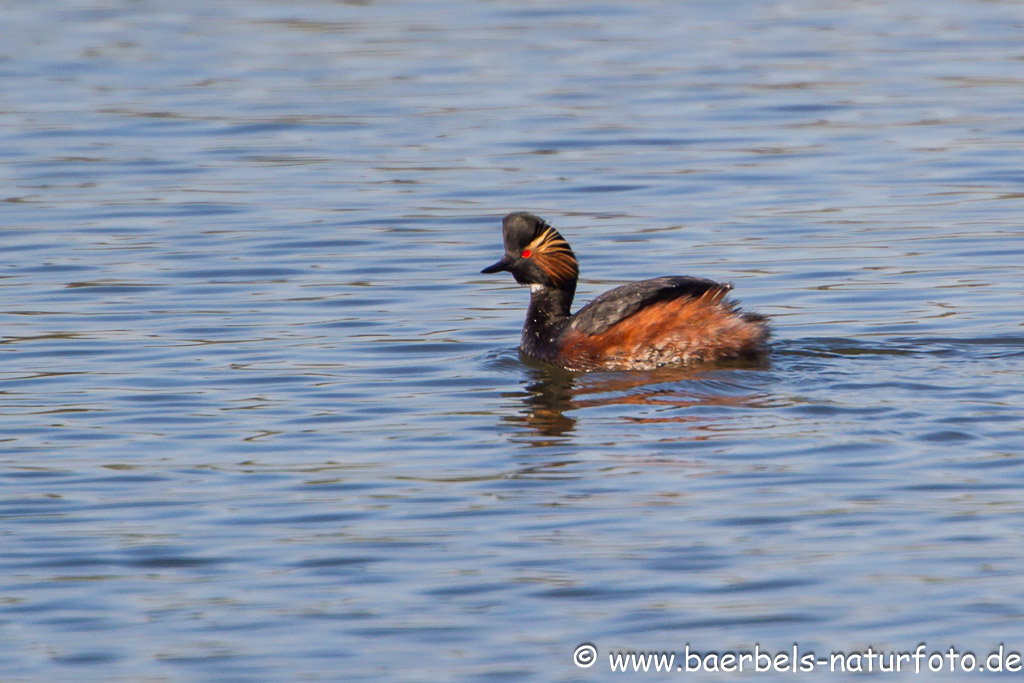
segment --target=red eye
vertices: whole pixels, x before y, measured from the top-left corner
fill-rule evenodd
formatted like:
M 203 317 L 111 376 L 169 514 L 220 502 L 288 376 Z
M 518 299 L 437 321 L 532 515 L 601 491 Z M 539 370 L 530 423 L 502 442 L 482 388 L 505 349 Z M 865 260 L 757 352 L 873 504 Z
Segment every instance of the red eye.
M 524 258 L 528 258 L 532 255 L 532 251 L 530 249 L 526 249 L 522 252 L 521 257 Z

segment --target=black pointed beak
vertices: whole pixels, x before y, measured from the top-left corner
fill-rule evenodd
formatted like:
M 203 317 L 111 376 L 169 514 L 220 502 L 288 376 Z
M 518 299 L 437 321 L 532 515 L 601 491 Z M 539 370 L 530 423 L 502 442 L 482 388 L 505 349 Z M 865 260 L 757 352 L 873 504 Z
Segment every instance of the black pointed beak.
M 483 269 L 480 273 L 492 273 L 509 270 L 514 262 L 513 258 L 506 255 L 503 259 Z

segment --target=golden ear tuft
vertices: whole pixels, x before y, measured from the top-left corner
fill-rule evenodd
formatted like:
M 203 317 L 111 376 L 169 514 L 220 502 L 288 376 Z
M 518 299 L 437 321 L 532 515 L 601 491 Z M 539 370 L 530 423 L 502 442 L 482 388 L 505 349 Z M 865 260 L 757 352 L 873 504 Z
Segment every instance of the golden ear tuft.
M 532 252 L 532 257 L 540 268 L 549 276 L 555 286 L 561 288 L 567 287 L 574 283 L 578 277 L 578 263 L 570 246 L 557 230 L 550 226 L 545 224 L 542 230 L 524 250 Z

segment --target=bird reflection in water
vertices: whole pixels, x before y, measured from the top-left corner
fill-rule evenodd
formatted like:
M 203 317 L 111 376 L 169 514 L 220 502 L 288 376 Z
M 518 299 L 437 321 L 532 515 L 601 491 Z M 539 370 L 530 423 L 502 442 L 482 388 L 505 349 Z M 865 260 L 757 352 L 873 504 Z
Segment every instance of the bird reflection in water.
M 624 420 L 642 424 L 674 422 L 706 424 L 707 415 L 695 415 L 682 409 L 707 406 L 741 407 L 763 404 L 768 398 L 764 392 L 744 390 L 734 382 L 722 387 L 720 380 L 727 379 L 721 373 L 730 369 L 766 369 L 767 360 L 666 367 L 647 372 L 615 372 L 583 373 L 573 372 L 524 358 L 530 382 L 525 386 L 526 396 L 519 392 L 507 394 L 509 398 L 520 398 L 526 408 L 518 414 L 506 416 L 504 420 L 528 428 L 538 436 L 546 438 L 568 437 L 576 430 L 577 419 L 570 414 L 584 409 L 620 405 L 649 406 L 680 410 L 656 417 L 624 416 Z M 550 441 L 540 440 L 532 443 L 536 446 L 549 445 Z

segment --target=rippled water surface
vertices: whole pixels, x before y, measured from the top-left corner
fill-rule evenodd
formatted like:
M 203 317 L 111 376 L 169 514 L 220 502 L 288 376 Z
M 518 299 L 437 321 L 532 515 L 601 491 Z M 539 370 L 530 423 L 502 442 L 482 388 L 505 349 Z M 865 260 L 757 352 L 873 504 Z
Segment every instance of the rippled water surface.
M 0 2 L 0 468 L 0 678 L 45 680 L 104 679 L 594 680 L 608 674 L 608 651 L 667 649 L 865 649 L 1024 649 L 1024 46 L 1022 2 L 173 2 Z M 733 282 L 745 307 L 774 317 L 773 354 L 766 367 L 714 367 L 574 375 L 522 362 L 515 350 L 529 294 L 506 275 L 478 274 L 500 255 L 500 216 L 515 209 L 537 211 L 564 232 L 582 261 L 581 304 L 615 284 L 656 275 L 693 274 Z M 602 658 L 592 670 L 575 667 L 571 652 L 589 640 Z

